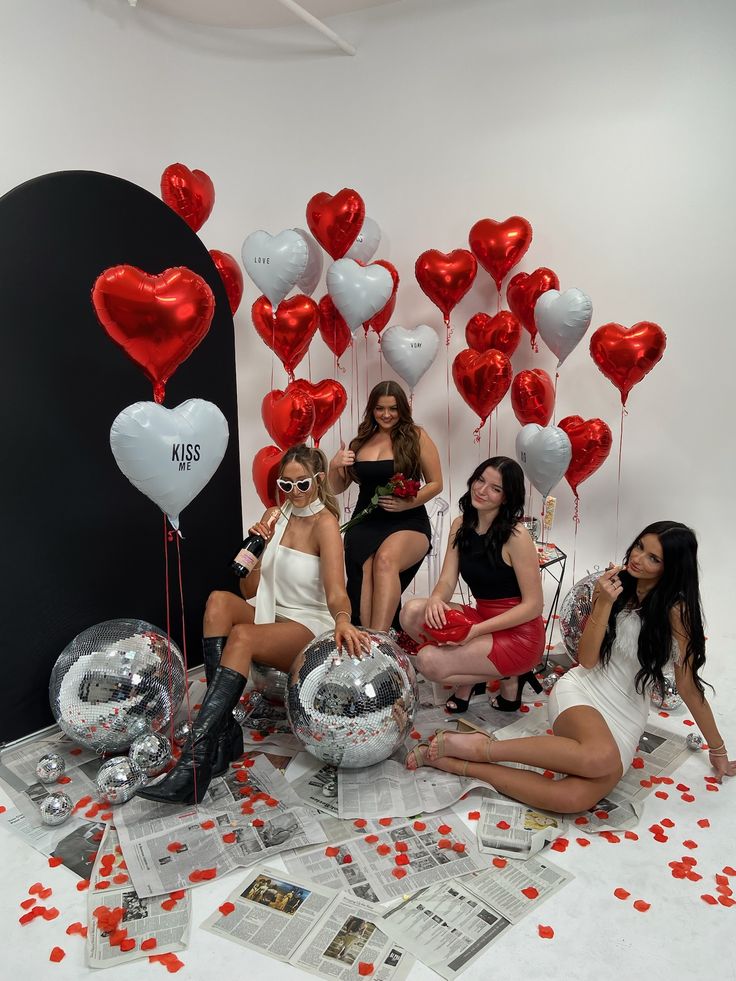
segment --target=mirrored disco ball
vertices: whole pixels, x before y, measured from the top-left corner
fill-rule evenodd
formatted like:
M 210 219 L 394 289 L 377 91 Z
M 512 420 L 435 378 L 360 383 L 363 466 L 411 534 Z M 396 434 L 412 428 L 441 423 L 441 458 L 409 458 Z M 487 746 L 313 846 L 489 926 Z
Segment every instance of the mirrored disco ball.
M 418 694 L 415 674 L 409 658 L 385 633 L 370 632 L 371 650 L 360 659 L 337 653 L 332 632 L 326 632 L 309 643 L 296 659 L 291 668 L 286 704 L 288 718 L 293 731 L 306 750 L 327 764 L 349 768 L 363 768 L 385 760 L 402 744 L 410 731 L 418 704 Z
M 164 727 L 181 703 L 185 691 L 183 662 L 178 647 L 171 641 L 169 659 L 169 643 L 164 632 L 143 620 L 119 619 L 100 623 L 80 633 L 62 652 L 54 665 L 49 684 L 49 695 L 52 712 L 60 728 L 77 743 L 96 752 L 116 752 L 128 748 L 136 736 Z
M 564 597 L 559 610 L 559 626 L 563 642 L 569 655 L 577 661 L 577 650 L 581 635 L 592 609 L 592 596 L 595 585 L 602 573 L 594 572 L 575 583 Z
M 257 692 L 266 700 L 275 704 L 284 704 L 290 675 L 271 666 L 251 661 L 250 676 L 253 688 Z
M 192 727 L 191 723 L 188 720 L 184 720 L 177 724 L 174 730 L 173 739 L 175 745 L 180 748 L 183 747 L 191 735 Z
M 50 784 L 54 783 L 64 774 L 65 768 L 65 761 L 63 757 L 56 753 L 48 753 L 41 757 L 36 765 L 36 775 L 39 781 L 44 784 Z
M 542 687 L 545 692 L 549 693 L 552 689 L 557 683 L 559 679 L 559 675 L 553 671 L 546 675 L 542 681 Z
M 653 685 L 650 691 L 650 697 L 652 706 L 659 710 L 670 711 L 674 710 L 682 705 L 682 698 L 678 692 L 674 678 L 665 677 L 663 690 Z
M 124 803 L 130 799 L 146 782 L 144 773 L 136 763 L 127 757 L 119 756 L 107 760 L 100 768 L 97 774 L 96 783 L 99 799 L 112 805 Z
M 71 798 L 66 793 L 60 792 L 56 792 L 46 796 L 40 801 L 39 808 L 42 822 L 47 825 L 56 826 L 63 824 L 71 815 L 73 810 L 73 804 Z
M 158 733 L 151 732 L 136 737 L 131 744 L 129 752 L 129 759 L 139 766 L 147 777 L 152 777 L 161 773 L 172 758 L 172 753 L 168 740 Z
M 698 751 L 702 749 L 704 742 L 702 735 L 698 733 L 689 733 L 686 738 L 686 744 L 688 749 L 692 751 Z

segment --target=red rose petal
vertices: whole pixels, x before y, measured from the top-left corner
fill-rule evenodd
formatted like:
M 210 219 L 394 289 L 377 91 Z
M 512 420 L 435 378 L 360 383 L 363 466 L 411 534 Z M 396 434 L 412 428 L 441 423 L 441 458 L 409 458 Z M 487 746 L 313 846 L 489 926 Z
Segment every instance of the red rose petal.
M 502 821 L 497 822 L 496 827 L 502 830 L 507 830 L 511 827 L 509 823 L 504 820 L 500 820 Z
M 65 951 L 61 948 L 57 946 L 52 948 L 50 953 L 49 960 L 56 963 L 60 962 L 66 956 Z
M 215 822 L 212 820 L 206 820 L 199 825 L 204 830 L 212 830 L 215 826 Z
M 718 792 L 720 788 L 716 785 L 712 784 L 707 784 L 706 786 L 706 790 L 709 791 L 714 792 Z
M 683 793 L 680 798 L 685 802 L 686 802 L 690 803 L 695 801 L 695 797 L 691 794 L 687 793 Z
M 660 790 L 655 792 L 655 796 L 660 799 L 664 799 L 662 800 L 668 799 L 669 795 L 666 791 L 665 791 Z
M 397 867 L 392 869 L 392 874 L 395 878 L 399 879 L 404 877 L 407 873 L 405 869 L 399 868 Z
M 107 880 L 102 880 L 95 883 L 94 888 L 96 890 L 104 890 L 109 888 L 110 884 Z
M 667 818 L 663 818 L 660 823 L 664 827 L 668 828 L 672 828 L 676 825 L 671 819 Z
M 698 847 L 698 843 L 690 839 L 683 841 L 683 846 L 689 849 L 694 849 Z
M 676 785 L 676 789 L 681 792 L 688 792 L 690 789 L 690 787 L 682 783 L 680 783 Z
M 88 889 L 90 882 L 88 879 L 82 879 L 81 881 L 77 882 L 76 887 L 77 891 L 84 891 Z
M 449 839 L 445 838 L 440 838 L 437 843 L 437 847 L 441 849 L 448 849 L 452 847 L 452 843 Z
M 67 927 L 65 931 L 67 935 L 82 934 L 85 929 L 84 925 L 78 921 L 71 924 Z
M 349 854 L 345 854 L 341 860 L 341 864 L 347 865 L 352 863 L 352 856 Z
M 183 850 L 185 846 L 181 842 L 173 841 L 167 845 L 167 850 L 173 853 L 177 853 Z
M 565 852 L 569 844 L 568 839 L 564 838 L 557 838 L 552 842 L 550 846 L 551 850 L 554 850 L 560 852 Z
M 379 855 L 384 856 L 390 854 L 391 850 L 390 846 L 384 844 L 380 844 L 376 850 Z
M 624 832 L 624 837 L 629 840 L 639 840 L 639 835 L 634 832 L 628 830 Z
M 708 819 L 704 818 L 699 820 L 698 819 L 697 823 L 700 828 L 708 828 L 710 827 L 710 823 Z
M 665 711 L 661 711 L 658 713 L 660 717 L 667 718 L 669 717 L 669 713 Z
M 668 836 L 662 833 L 658 833 L 653 836 L 653 839 L 658 842 L 663 843 L 669 841 Z
M 530 710 L 528 705 L 524 704 L 522 706 L 521 704 L 519 711 L 523 713 L 528 713 Z
M 631 766 L 636 769 L 642 769 L 645 765 L 644 760 L 640 757 L 635 757 L 632 761 Z
M 704 780 L 705 782 L 710 784 L 714 784 L 718 782 L 718 778 L 714 776 L 704 776 Z
M 649 910 L 652 905 L 643 900 L 637 900 L 632 904 L 636 910 L 640 912 L 645 912 Z
M 439 835 L 446 835 L 452 832 L 452 827 L 446 824 L 442 824 L 437 828 Z
M 457 842 L 452 845 L 452 850 L 458 853 L 463 853 L 466 847 L 464 843 L 460 842 Z
M 575 839 L 578 845 L 582 847 L 586 847 L 590 845 L 590 839 L 586 838 L 581 838 L 579 837 Z
M 405 841 L 400 841 L 395 844 L 395 850 L 398 852 L 408 852 L 408 845 Z
M 126 938 L 120 943 L 120 947 L 121 951 L 126 952 L 133 950 L 136 946 L 136 941 L 132 938 Z
M 507 863 L 507 859 L 497 856 L 492 859 L 492 865 L 497 868 L 501 869 L 506 867 Z
M 223 916 L 227 916 L 231 914 L 235 909 L 235 905 L 231 902 L 226 902 L 221 905 L 218 908 L 220 912 Z
M 726 866 L 721 870 L 724 874 L 731 877 L 736 876 L 736 869 L 730 866 Z
M 173 910 L 177 904 L 176 900 L 170 899 L 165 900 L 160 903 L 163 910 L 169 911 Z M 194 879 L 190 876 L 193 882 L 198 880 Z M 191 874 L 194 875 L 194 873 Z
M 147 951 L 156 948 L 157 944 L 156 938 L 148 938 L 141 943 L 140 948 L 143 951 Z
M 627 900 L 630 896 L 630 892 L 620 887 L 614 890 L 614 896 L 620 900 Z
M 714 896 L 707 894 L 703 894 L 700 898 L 706 903 L 710 905 L 718 905 L 718 900 Z
M 386 827 L 391 826 L 393 818 L 381 818 L 378 823 L 382 826 Z
M 414 730 L 409 734 L 411 739 L 417 740 L 421 740 L 422 736 L 421 735 L 418 731 Z
M 369 962 L 364 962 L 360 961 L 358 965 L 358 972 L 360 976 L 367 976 L 373 973 L 374 969 L 373 963 Z
M 598 810 L 593 813 L 595 817 L 601 820 L 607 820 L 609 817 L 609 813 L 604 810 Z
M 548 769 L 543 771 L 543 776 L 548 779 L 554 779 L 555 775 L 554 771 Z
M 59 916 L 59 910 L 54 907 L 42 909 L 42 915 L 44 920 L 51 921 Z
M 326 847 L 324 852 L 325 856 L 329 858 L 333 858 L 339 855 L 339 851 L 340 851 L 339 847 L 333 846 Z
M 698 864 L 697 859 L 692 856 L 683 856 L 682 860 L 682 864 L 689 866 L 694 866 Z
M 543 939 L 552 939 L 554 936 L 554 932 L 553 927 L 539 924 L 537 929 L 538 931 L 538 935 Z
M 728 885 L 729 883 L 728 877 L 724 875 L 716 874 L 715 879 L 717 885 Z
M 523 889 L 521 891 L 524 896 L 530 900 L 533 900 L 537 898 L 539 894 L 538 890 L 534 887 L 530 886 Z
M 722 905 L 726 907 L 731 907 L 736 905 L 736 901 L 729 897 L 721 894 L 718 898 L 718 902 Z
M 394 861 L 397 866 L 404 866 L 410 864 L 410 859 L 408 855 L 400 853 L 395 856 Z
M 589 823 L 589 819 L 584 816 L 580 816 L 576 818 L 574 824 L 581 826 L 585 825 Z
M 733 895 L 733 890 L 727 885 L 722 885 L 718 884 L 716 890 L 719 894 L 724 896 L 729 897 Z
M 36 902 L 36 899 L 33 897 L 25 900 L 20 903 L 21 908 L 27 910 L 33 906 Z
M 373 834 L 372 834 L 365 836 L 364 841 L 367 843 L 372 844 L 379 840 L 377 835 Z
M 359 829 L 365 828 L 367 825 L 367 820 L 360 818 L 353 822 L 355 827 Z
M 608 831 L 602 831 L 599 836 L 605 839 L 610 843 L 620 843 L 621 840 L 619 836 L 612 832 Z
M 475 821 L 479 820 L 480 816 L 480 812 L 476 810 L 474 811 L 470 811 L 467 816 L 468 820 Z
M 420 832 L 426 830 L 426 823 L 419 821 L 415 821 L 413 825 L 413 829 Z
M 687 726 L 694 726 L 694 721 L 690 719 L 685 719 L 684 721 L 683 719 L 683 724 Z
M 263 827 L 265 823 L 262 819 L 256 818 L 251 823 L 252 827 L 259 828 Z
M 30 886 L 28 890 L 29 895 L 36 895 L 41 892 L 45 888 L 42 883 L 37 882 Z
M 53 855 L 48 858 L 48 865 L 52 868 L 57 867 L 63 863 L 63 859 L 59 857 Z

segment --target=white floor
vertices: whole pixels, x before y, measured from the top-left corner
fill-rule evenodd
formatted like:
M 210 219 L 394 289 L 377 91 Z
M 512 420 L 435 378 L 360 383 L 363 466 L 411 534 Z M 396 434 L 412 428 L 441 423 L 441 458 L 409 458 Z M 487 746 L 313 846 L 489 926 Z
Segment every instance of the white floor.
M 669 798 L 648 797 L 636 841 L 623 838 L 617 845 L 595 837 L 589 847 L 578 846 L 572 833 L 566 853 L 549 852 L 551 860 L 572 872 L 576 879 L 496 943 L 484 958 L 462 976 L 470 981 L 481 979 L 595 981 L 646 978 L 650 981 L 736 980 L 736 907 L 706 904 L 701 895 L 717 896 L 715 877 L 726 865 L 736 869 L 736 838 L 734 816 L 736 782 L 725 783 L 718 792 L 707 792 L 704 777 L 709 774 L 704 754 L 693 754 L 675 776 L 675 783 L 688 784 L 696 801 L 685 803 L 674 787 L 660 786 Z M 64 867 L 50 868 L 44 856 L 22 845 L 8 833 L 0 833 L 0 860 L 4 882 L 0 895 L 4 939 L 0 968 L 0 979 L 39 978 L 77 979 L 98 973 L 84 966 L 84 940 L 65 933 L 68 924 L 86 920 L 86 895 L 76 890 L 77 878 Z M 185 965 L 178 973 L 180 979 L 229 978 L 243 972 L 264 979 L 294 978 L 301 973 L 200 930 L 199 926 L 246 874 L 243 869 L 225 879 L 194 889 L 191 947 L 178 955 Z M 30 885 L 38 881 L 54 890 L 46 905 L 55 905 L 62 915 L 50 922 L 38 919 L 23 927 L 18 922 Z M 731 677 L 720 682 L 721 697 L 712 701 L 723 735 L 736 748 L 736 723 L 728 693 L 736 688 Z M 122 980 L 166 974 L 164 965 L 140 960 L 113 971 Z M 669 864 L 686 856 L 695 857 L 701 882 L 673 878 Z M 647 828 L 665 818 L 673 822 L 666 842 L 656 842 Z M 681 710 L 658 722 L 682 732 L 685 712 Z M 438 977 L 418 962 L 410 975 L 414 981 Z M 62 963 L 50 963 L 49 954 L 57 944 L 67 953 Z M 540 924 L 554 928 L 553 939 L 541 939 L 537 931 Z M 647 912 L 638 912 L 632 904 L 639 898 L 651 904 Z M 631 897 L 622 902 L 613 895 L 617 887 L 627 890 Z M 0 804 L 10 804 L 0 790 Z M 684 841 L 695 842 L 698 847 L 686 847 Z M 473 808 L 472 796 L 466 802 L 469 811 Z

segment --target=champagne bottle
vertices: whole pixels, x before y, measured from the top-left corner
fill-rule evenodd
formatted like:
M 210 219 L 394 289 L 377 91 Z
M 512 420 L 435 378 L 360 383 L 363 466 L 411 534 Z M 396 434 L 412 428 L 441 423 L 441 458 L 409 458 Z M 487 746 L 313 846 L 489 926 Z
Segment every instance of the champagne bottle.
M 256 564 L 262 555 L 267 543 L 266 539 L 260 533 L 252 532 L 243 541 L 240 549 L 234 559 L 231 566 L 234 573 L 240 578 L 246 577 Z M 272 528 L 280 513 L 276 511 L 269 518 L 267 522 L 268 527 Z

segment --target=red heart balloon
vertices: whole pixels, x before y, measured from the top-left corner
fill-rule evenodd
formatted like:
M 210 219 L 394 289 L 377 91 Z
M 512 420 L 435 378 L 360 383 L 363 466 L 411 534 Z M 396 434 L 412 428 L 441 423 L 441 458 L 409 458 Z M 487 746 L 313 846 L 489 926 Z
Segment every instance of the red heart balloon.
M 559 288 L 559 281 L 557 276 L 550 268 L 540 267 L 530 274 L 524 273 L 518 273 L 511 280 L 507 288 L 507 300 L 510 308 L 530 334 L 532 347 L 536 352 L 537 348 L 535 339 L 537 331 L 534 319 L 534 307 L 539 297 L 546 291 Z
M 325 294 L 319 302 L 319 331 L 324 341 L 338 360 L 351 343 L 352 334 L 343 317 L 336 308 L 332 299 L 329 294 Z
M 533 234 L 531 224 L 521 216 L 513 216 L 500 223 L 492 219 L 482 219 L 473 225 L 469 234 L 469 245 L 477 260 L 491 276 L 500 292 L 502 283 L 508 273 L 521 259 L 529 248 Z
M 464 612 L 453 608 L 445 611 L 445 618 L 446 622 L 444 627 L 436 628 L 430 627 L 425 621 L 420 631 L 438 644 L 449 643 L 459 644 L 463 642 L 473 625 Z
M 276 446 L 271 445 L 262 448 L 254 456 L 252 467 L 252 474 L 253 482 L 260 499 L 266 508 L 278 505 L 276 480 L 282 455 L 282 451 Z
M 608 323 L 597 329 L 591 337 L 590 344 L 590 353 L 599 370 L 617 387 L 621 394 L 621 403 L 625 406 L 628 395 L 632 387 L 644 378 L 662 357 L 666 346 L 666 334 L 655 322 L 640 322 L 627 329 L 618 323 Z
M 251 313 L 252 321 L 257 332 L 266 345 L 274 351 L 282 362 L 292 381 L 295 368 L 305 355 L 319 322 L 319 310 L 316 303 L 309 297 L 302 295 L 297 295 L 282 301 L 279 305 L 274 318 L 271 304 L 265 296 L 259 297 L 253 304 Z
M 521 336 L 521 326 L 517 318 L 510 311 L 502 310 L 492 317 L 485 313 L 476 313 L 468 322 L 465 332 L 466 341 L 469 347 L 480 352 L 492 349 L 498 350 L 510 357 L 515 351 L 518 346 Z
M 297 382 L 289 385 L 285 391 L 273 390 L 264 397 L 261 408 L 261 413 L 264 424 L 273 441 L 283 450 L 306 441 L 310 434 L 315 420 L 315 407 L 312 398 Z
M 568 416 L 557 424 L 569 437 L 572 449 L 572 457 L 565 476 L 575 496 L 578 496 L 578 485 L 598 470 L 608 456 L 612 445 L 612 433 L 607 424 L 599 418 L 584 420 L 579 416 Z
M 415 276 L 422 290 L 441 311 L 446 325 L 449 327 L 449 319 L 451 311 L 472 286 L 477 273 L 477 261 L 472 253 L 464 249 L 456 249 L 447 255 L 435 249 L 430 249 L 419 256 L 415 264 Z
M 481 419 L 481 428 L 488 416 L 500 402 L 510 387 L 512 379 L 512 369 L 510 361 L 506 355 L 499 351 L 493 350 L 482 352 L 465 349 L 460 352 L 454 360 L 452 368 L 453 379 L 458 390 L 465 401 Z
M 523 370 L 514 377 L 511 388 L 511 402 L 514 413 L 518 421 L 523 425 L 535 423 L 543 427 L 547 425 L 553 414 L 555 398 L 554 385 L 548 373 L 542 369 Z
M 315 416 L 311 431 L 312 437 L 317 447 L 324 433 L 333 426 L 343 411 L 347 403 L 347 394 L 345 388 L 337 381 L 333 379 L 325 379 L 315 384 L 303 379 L 298 379 L 290 385 L 288 389 L 298 389 L 302 391 L 313 401 Z
M 326 192 L 321 192 L 313 196 L 307 204 L 306 215 L 308 226 L 312 234 L 334 260 L 344 257 L 356 239 L 363 225 L 365 214 L 364 202 L 358 192 L 349 188 L 344 188 L 333 196 Z
M 223 282 L 232 314 L 236 313 L 242 299 L 244 288 L 244 281 L 240 266 L 236 259 L 229 253 L 217 250 L 210 250 L 209 253 Z
M 165 169 L 161 178 L 161 195 L 164 203 L 181 216 L 195 233 L 199 230 L 212 212 L 215 199 L 215 189 L 210 177 L 201 170 L 190 170 L 182 163 L 174 163 Z
M 185 267 L 170 268 L 158 275 L 151 275 L 128 264 L 107 268 L 95 281 L 92 291 L 92 302 L 97 316 L 108 334 L 144 372 L 153 384 L 156 403 L 163 403 L 166 382 L 203 339 L 210 327 L 215 305 L 211 289 L 201 277 Z
M 364 323 L 363 327 L 366 334 L 372 329 L 380 336 L 381 331 L 385 328 L 394 312 L 399 281 L 399 275 L 394 265 L 388 261 L 379 259 L 374 261 L 376 265 L 381 265 L 389 271 L 393 281 L 393 288 L 391 296 L 383 308 L 372 318 Z

